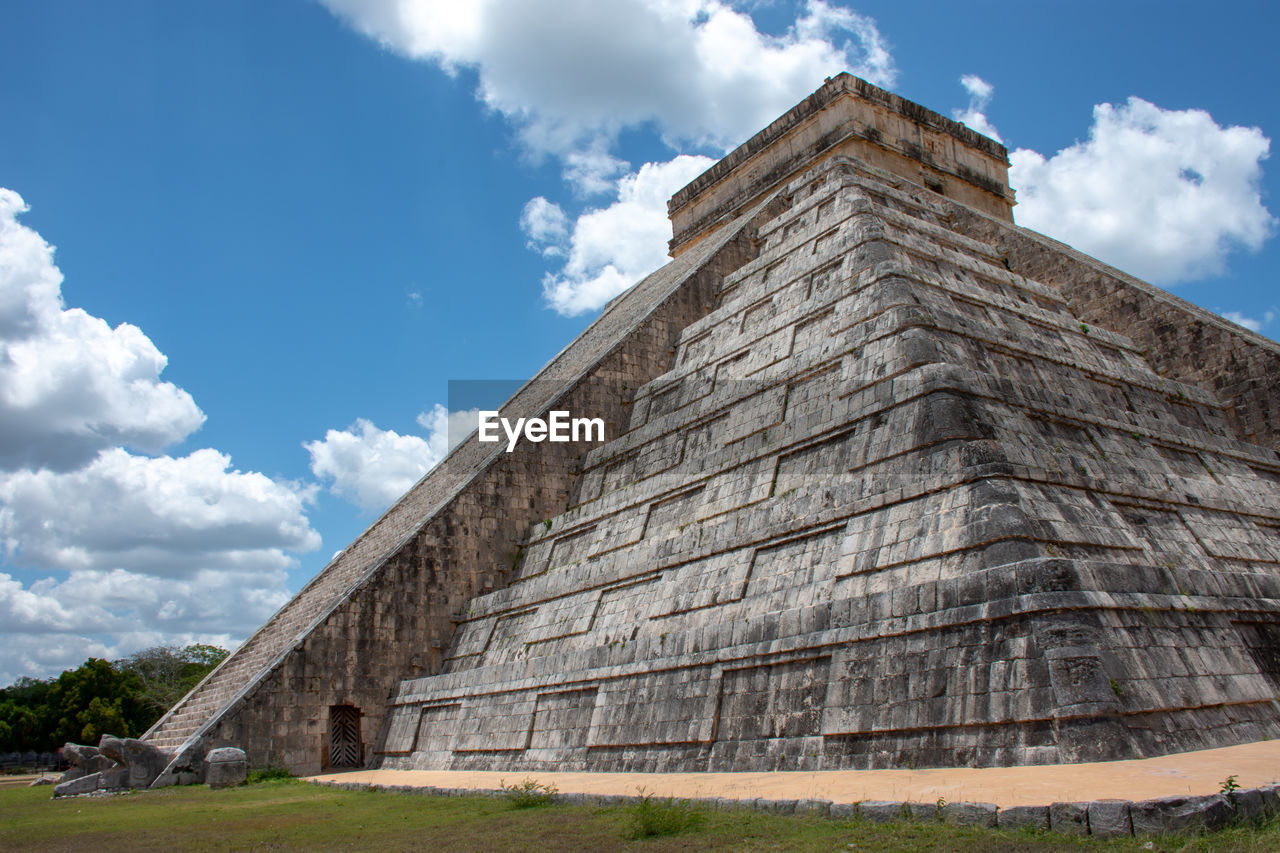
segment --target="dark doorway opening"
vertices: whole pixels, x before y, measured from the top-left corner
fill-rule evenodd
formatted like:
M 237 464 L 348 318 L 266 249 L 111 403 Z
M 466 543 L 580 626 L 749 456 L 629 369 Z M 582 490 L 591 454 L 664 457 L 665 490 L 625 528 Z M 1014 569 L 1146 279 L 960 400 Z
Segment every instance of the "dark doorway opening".
M 358 768 L 363 766 L 360 727 L 361 712 L 358 707 L 347 705 L 332 705 L 329 710 L 329 747 L 328 754 L 330 768 Z

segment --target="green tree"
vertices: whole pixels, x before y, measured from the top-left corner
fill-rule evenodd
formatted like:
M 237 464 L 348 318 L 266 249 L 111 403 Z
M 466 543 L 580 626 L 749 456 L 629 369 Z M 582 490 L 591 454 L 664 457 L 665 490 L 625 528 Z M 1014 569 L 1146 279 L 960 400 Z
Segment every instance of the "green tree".
M 229 654 L 225 649 L 205 644 L 194 644 L 181 648 L 174 646 L 157 646 L 139 652 L 119 663 L 117 667 L 137 674 L 141 685 L 136 697 L 142 706 L 154 715 L 147 726 L 175 704 Z
M 174 646 L 148 648 L 116 663 L 92 658 L 76 669 L 65 671 L 55 679 L 42 680 L 25 678 L 0 691 L 0 751 L 53 751 L 67 742 L 95 744 L 105 732 L 122 737 L 138 737 L 229 654 L 225 649 L 203 644 L 193 644 L 181 648 Z
M 102 733 L 110 730 L 104 726 L 118 726 L 118 730 L 109 732 L 123 738 L 142 733 L 136 726 L 146 716 L 137 697 L 142 683 L 136 673 L 115 668 L 109 661 L 91 658 L 77 669 L 64 671 L 52 685 L 47 701 L 48 720 L 46 748 L 55 748 L 66 742 L 95 743 Z

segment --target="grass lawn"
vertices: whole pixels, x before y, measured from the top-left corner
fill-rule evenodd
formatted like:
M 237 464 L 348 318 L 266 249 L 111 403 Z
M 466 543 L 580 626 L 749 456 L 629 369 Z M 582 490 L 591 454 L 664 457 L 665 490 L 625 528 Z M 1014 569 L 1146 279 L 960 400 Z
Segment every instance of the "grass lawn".
M 51 787 L 0 789 L 0 850 L 95 851 L 352 850 L 511 851 L 766 851 L 1031 851 L 1280 851 L 1280 822 L 1202 836 L 1100 841 L 1047 834 L 956 828 L 924 823 L 877 824 L 761 814 L 747 811 L 701 811 L 654 801 L 642 816 L 636 806 L 546 806 L 516 809 L 506 798 L 443 797 L 377 792 L 350 792 L 291 781 L 273 781 L 216 791 L 197 785 L 104 797 L 81 797 L 51 800 Z M 650 829 L 677 830 L 675 834 L 635 838 L 642 817 Z

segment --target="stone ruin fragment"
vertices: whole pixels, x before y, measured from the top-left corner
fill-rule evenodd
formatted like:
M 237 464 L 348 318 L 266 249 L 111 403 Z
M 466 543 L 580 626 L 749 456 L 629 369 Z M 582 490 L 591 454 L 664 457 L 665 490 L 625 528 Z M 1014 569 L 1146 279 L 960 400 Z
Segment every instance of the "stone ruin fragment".
M 206 782 L 213 788 L 244 783 L 247 773 L 247 760 L 242 749 L 226 747 L 203 751 L 189 749 L 184 760 L 139 739 L 118 737 L 103 734 L 97 747 L 68 743 L 62 748 L 63 755 L 72 766 L 62 774 L 54 789 L 54 797 L 100 792 L 110 792 Z

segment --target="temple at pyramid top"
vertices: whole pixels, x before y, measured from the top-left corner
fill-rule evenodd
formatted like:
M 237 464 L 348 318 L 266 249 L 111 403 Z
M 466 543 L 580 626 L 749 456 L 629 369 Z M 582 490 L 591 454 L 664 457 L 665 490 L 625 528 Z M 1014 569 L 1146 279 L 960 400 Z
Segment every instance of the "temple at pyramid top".
M 675 257 L 729 221 L 759 198 L 789 181 L 800 172 L 838 155 L 850 156 L 985 213 L 1011 222 L 1014 192 L 1008 185 L 1008 160 L 1006 147 L 966 126 L 847 73 L 840 73 L 782 116 L 743 143 L 672 197 L 667 208 L 674 228 L 669 250 Z

